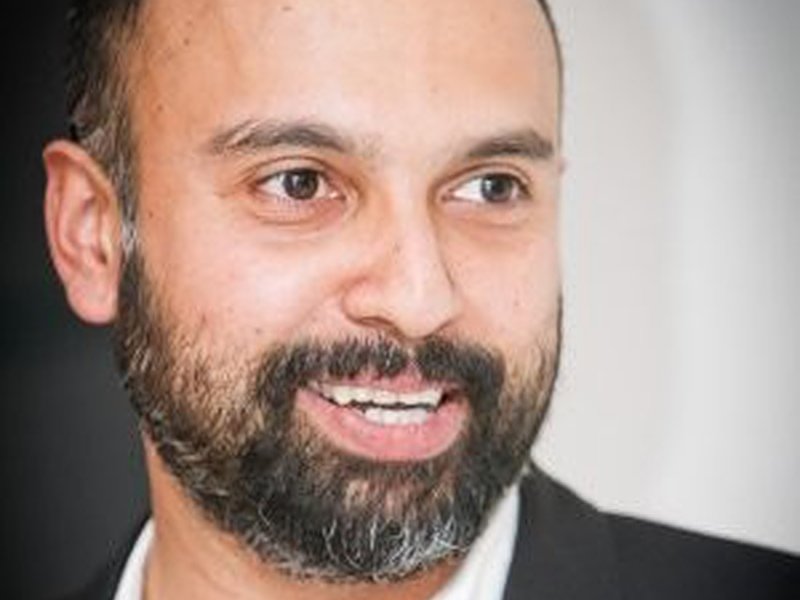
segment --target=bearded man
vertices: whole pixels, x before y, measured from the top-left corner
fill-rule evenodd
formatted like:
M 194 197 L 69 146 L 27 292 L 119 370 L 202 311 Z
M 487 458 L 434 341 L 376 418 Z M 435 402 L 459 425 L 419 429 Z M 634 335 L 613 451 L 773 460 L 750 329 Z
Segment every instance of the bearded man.
M 117 361 L 141 424 L 153 513 L 134 543 L 82 597 L 129 599 L 304 598 L 464 599 L 545 598 L 753 598 L 797 588 L 797 560 L 598 512 L 538 471 L 527 458 L 551 396 L 558 366 L 561 311 L 557 221 L 561 157 L 561 55 L 547 4 L 521 0 L 367 2 L 363 0 L 238 0 L 234 2 L 175 0 L 98 0 L 79 2 L 72 16 L 73 38 L 69 91 L 74 141 L 53 141 L 44 152 L 48 177 L 46 223 L 53 259 L 74 312 L 89 323 L 114 323 Z

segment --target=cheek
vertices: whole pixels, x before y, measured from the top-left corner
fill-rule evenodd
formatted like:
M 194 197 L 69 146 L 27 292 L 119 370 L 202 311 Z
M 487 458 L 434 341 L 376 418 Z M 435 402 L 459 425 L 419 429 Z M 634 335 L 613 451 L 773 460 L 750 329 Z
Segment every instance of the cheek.
M 263 349 L 265 344 L 295 339 L 303 335 L 312 335 L 320 312 L 339 287 L 338 272 L 330 257 L 336 257 L 335 251 L 277 245 L 264 241 L 257 227 L 243 228 L 218 214 L 206 214 L 199 205 L 190 213 L 175 211 L 168 215 L 151 215 L 150 222 L 142 224 L 142 248 L 149 275 L 169 313 L 176 316 L 185 332 L 209 346 L 225 346 L 229 350 L 255 348 Z
M 484 247 L 480 253 L 469 260 L 461 260 L 458 277 L 465 302 L 465 322 L 471 323 L 469 334 L 477 339 L 491 340 L 492 344 L 513 354 L 527 351 L 533 342 L 549 334 L 558 310 L 561 282 L 556 240 L 549 236 L 542 236 L 511 249 L 488 251 Z

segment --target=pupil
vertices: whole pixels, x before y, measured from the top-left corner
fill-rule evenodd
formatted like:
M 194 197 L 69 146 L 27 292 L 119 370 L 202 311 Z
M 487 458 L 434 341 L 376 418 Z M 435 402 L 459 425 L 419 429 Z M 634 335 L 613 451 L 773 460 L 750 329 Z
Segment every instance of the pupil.
M 288 196 L 294 199 L 303 200 L 307 200 L 314 197 L 319 188 L 319 179 L 318 175 L 314 170 L 303 169 L 302 170 L 288 171 L 284 177 L 284 189 Z
M 487 176 L 482 179 L 481 184 L 481 191 L 483 196 L 487 201 L 492 202 L 507 201 L 510 197 L 513 190 L 513 183 L 509 177 L 496 175 L 494 176 Z

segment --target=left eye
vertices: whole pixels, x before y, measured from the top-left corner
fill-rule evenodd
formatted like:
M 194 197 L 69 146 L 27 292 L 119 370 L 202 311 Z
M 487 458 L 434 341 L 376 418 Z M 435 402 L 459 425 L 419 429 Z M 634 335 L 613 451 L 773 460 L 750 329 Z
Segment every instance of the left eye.
M 472 202 L 494 204 L 501 204 L 515 201 L 525 197 L 526 191 L 525 187 L 518 178 L 512 175 L 500 173 L 492 173 L 471 179 L 453 190 L 450 195 L 457 199 Z
M 258 188 L 261 192 L 272 196 L 301 202 L 329 196 L 333 193 L 331 187 L 322 173 L 314 169 L 303 168 L 282 171 L 266 177 L 259 183 Z

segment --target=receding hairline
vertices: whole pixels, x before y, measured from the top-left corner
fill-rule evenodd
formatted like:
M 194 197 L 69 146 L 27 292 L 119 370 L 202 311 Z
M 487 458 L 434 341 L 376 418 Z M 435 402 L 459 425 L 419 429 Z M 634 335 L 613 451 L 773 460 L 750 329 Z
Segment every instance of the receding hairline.
M 118 63 L 118 67 L 124 69 L 125 73 L 117 73 L 118 77 L 127 78 L 130 74 L 130 67 L 132 66 L 136 48 L 144 31 L 146 24 L 143 19 L 145 7 L 151 4 L 153 0 L 108 0 L 112 3 L 123 5 L 124 8 L 113 22 L 114 26 L 113 33 L 119 45 L 116 50 L 121 59 Z M 555 55 L 557 67 L 559 94 L 563 85 L 563 55 L 559 33 L 553 15 L 549 0 L 534 0 L 540 17 L 544 18 L 546 26 Z
M 132 217 L 136 160 L 136 137 L 132 120 L 132 115 L 136 92 L 136 80 L 141 69 L 139 62 L 146 54 L 147 9 L 152 7 L 152 0 L 75 0 L 71 18 L 76 34 L 71 41 L 68 69 L 67 91 L 70 132 L 73 139 L 85 147 L 106 170 L 118 191 L 127 190 L 121 199 L 126 213 Z M 563 97 L 563 64 L 561 44 L 548 0 L 535 0 L 537 17 L 544 19 L 555 55 L 557 72 L 558 111 L 562 113 Z

